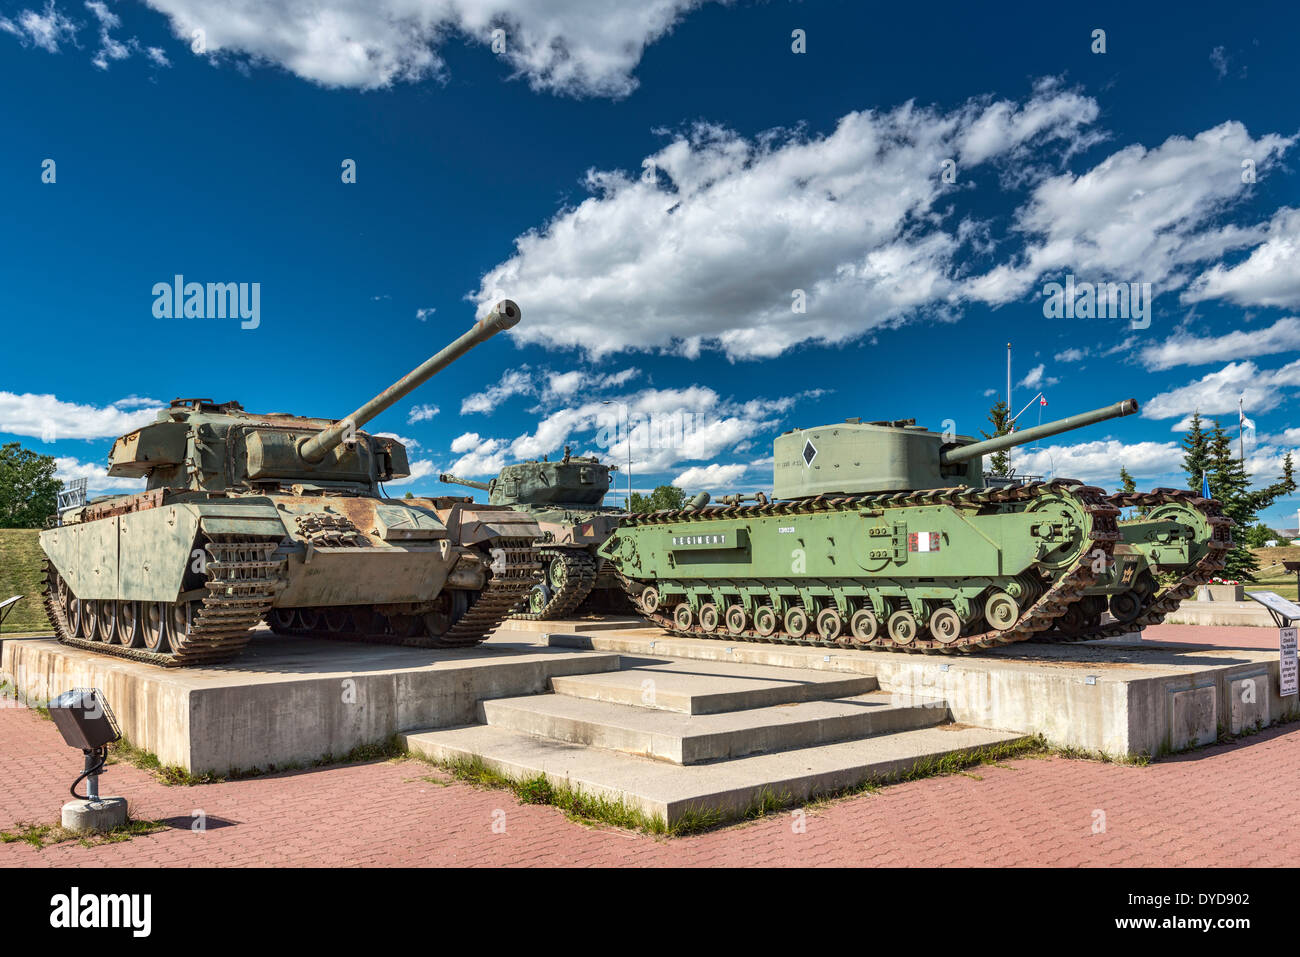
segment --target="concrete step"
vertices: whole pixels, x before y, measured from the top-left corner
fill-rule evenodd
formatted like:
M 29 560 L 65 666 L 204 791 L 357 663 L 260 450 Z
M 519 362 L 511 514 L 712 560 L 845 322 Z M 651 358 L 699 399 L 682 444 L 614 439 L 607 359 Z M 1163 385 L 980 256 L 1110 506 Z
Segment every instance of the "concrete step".
M 480 725 L 400 735 L 405 746 L 414 753 L 442 762 L 477 758 L 498 773 L 519 780 L 543 774 L 553 785 L 570 787 L 593 796 L 619 801 L 672 825 L 691 812 L 716 811 L 727 817 L 741 813 L 767 793 L 792 804 L 812 795 L 899 775 L 922 762 L 948 755 L 963 754 L 1024 739 L 1022 734 L 946 724 L 931 727 L 795 750 L 745 757 L 723 762 L 681 766 L 620 752 L 547 739 L 500 727 Z
M 697 764 L 936 725 L 950 718 L 947 707 L 941 700 L 897 703 L 888 693 L 873 693 L 826 701 L 809 701 L 710 715 L 690 715 L 554 694 L 491 700 L 481 703 L 486 722 L 491 726 L 566 742 L 626 752 L 683 765 Z
M 622 670 L 601 675 L 556 676 L 551 683 L 555 692 L 562 695 L 688 714 L 703 715 L 806 701 L 846 697 L 874 691 L 879 687 L 874 676 L 867 674 L 845 674 L 723 662 L 670 660 L 624 657 Z

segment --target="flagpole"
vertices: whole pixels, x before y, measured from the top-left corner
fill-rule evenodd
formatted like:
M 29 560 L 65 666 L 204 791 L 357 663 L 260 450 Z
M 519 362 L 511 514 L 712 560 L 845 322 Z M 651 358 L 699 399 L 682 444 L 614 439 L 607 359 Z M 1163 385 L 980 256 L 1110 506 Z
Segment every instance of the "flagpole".
M 1011 342 L 1007 342 L 1006 395 L 1007 414 L 1010 415 L 1011 404 L 1012 400 L 1011 393 Z M 1014 420 L 1008 421 L 1008 432 L 1013 430 Z
M 1239 395 L 1239 459 L 1244 465 L 1244 420 L 1243 397 Z

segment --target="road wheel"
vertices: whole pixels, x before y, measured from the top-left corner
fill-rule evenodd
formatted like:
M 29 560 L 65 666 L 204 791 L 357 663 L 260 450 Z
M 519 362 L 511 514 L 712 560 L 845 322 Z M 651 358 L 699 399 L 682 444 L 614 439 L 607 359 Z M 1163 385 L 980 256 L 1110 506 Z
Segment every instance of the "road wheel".
M 171 649 L 168 638 L 168 621 L 170 606 L 164 602 L 141 602 L 140 613 L 143 648 L 156 653 L 169 653 Z
M 192 632 L 194 622 L 195 602 L 177 602 L 169 605 L 167 627 L 168 635 L 173 652 L 184 645 L 186 639 Z
M 87 599 L 82 602 L 82 627 L 84 635 L 89 641 L 100 641 L 99 622 L 99 611 L 101 603 L 98 599 Z
M 64 610 L 68 631 L 72 637 L 83 637 L 83 604 L 69 589 L 65 593 Z
M 784 618 L 784 630 L 791 638 L 801 639 L 808 633 L 810 626 L 810 617 L 802 606 L 795 606 L 786 611 Z
M 334 607 L 325 609 L 322 615 L 326 631 L 332 633 L 350 632 L 353 628 L 352 615 L 347 607 Z
M 850 630 L 856 642 L 866 644 L 874 640 L 879 632 L 880 628 L 878 618 L 871 609 L 865 608 L 855 611 L 850 620 Z
M 764 637 L 769 637 L 777 630 L 779 619 L 775 609 L 770 606 L 761 606 L 754 612 L 754 627 L 758 634 Z
M 818 614 L 816 620 L 816 626 L 819 636 L 826 641 L 838 641 L 844 629 L 844 620 L 837 608 L 824 608 Z
M 957 612 L 953 608 L 942 607 L 931 614 L 928 625 L 931 634 L 934 639 L 944 644 L 950 644 L 959 638 L 962 632 L 963 624 Z
M 728 632 L 734 635 L 738 635 L 744 632 L 748 624 L 748 615 L 743 606 L 739 604 L 734 604 L 729 606 L 726 612 L 725 621 Z
M 1004 630 L 1011 627 L 1018 619 L 1020 615 L 1020 608 L 1015 598 L 1003 591 L 996 591 L 986 599 L 984 608 L 986 620 L 991 627 L 997 630 Z
M 112 600 L 101 600 L 98 604 L 97 617 L 97 631 L 100 641 L 112 644 L 118 643 L 116 630 L 117 620 L 117 607 L 119 602 Z
M 719 612 L 717 606 L 712 603 L 704 603 L 701 607 L 699 614 L 699 620 L 701 629 L 706 632 L 715 632 L 719 626 Z
M 114 639 L 116 643 L 126 647 L 139 647 L 143 642 L 143 636 L 141 632 L 140 605 L 137 601 L 123 600 L 115 603 L 115 612 L 116 620 L 114 628 Z
M 891 614 L 887 622 L 887 632 L 896 644 L 903 646 L 910 645 L 915 639 L 919 630 L 916 619 L 910 610 L 901 609 Z
M 694 612 L 688 601 L 684 601 L 678 604 L 674 612 L 674 622 L 677 628 L 684 630 L 691 630 L 694 623 Z
M 660 595 L 657 589 L 652 586 L 647 586 L 642 592 L 639 599 L 642 608 L 645 613 L 649 615 L 653 615 L 658 611 L 660 604 Z
M 1116 594 L 1111 597 L 1109 605 L 1111 613 L 1119 623 L 1126 623 L 1137 618 L 1141 609 L 1141 600 L 1136 592 L 1130 591 Z

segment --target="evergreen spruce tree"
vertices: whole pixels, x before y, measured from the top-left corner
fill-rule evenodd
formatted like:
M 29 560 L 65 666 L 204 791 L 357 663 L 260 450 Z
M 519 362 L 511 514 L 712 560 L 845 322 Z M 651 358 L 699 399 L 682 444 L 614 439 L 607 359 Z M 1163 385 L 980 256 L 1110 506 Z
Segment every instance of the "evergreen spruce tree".
M 1210 459 L 1207 440 L 1203 430 L 1199 412 L 1194 412 L 1190 428 L 1184 439 L 1183 446 L 1184 452 L 1183 467 L 1189 479 L 1189 489 L 1200 492 L 1202 485 L 1202 474 L 1210 469 Z
M 1010 430 L 1009 411 L 1005 400 L 999 399 L 991 409 L 989 415 L 989 422 L 994 428 L 994 433 L 981 432 L 982 436 L 987 439 L 1007 434 Z M 1004 450 L 991 454 L 988 458 L 991 473 L 998 476 L 1005 476 L 1010 474 L 1009 453 Z
M 1203 438 L 1208 459 L 1209 481 L 1212 496 L 1221 503 L 1224 515 L 1232 520 L 1234 545 L 1226 557 L 1223 577 L 1252 581 L 1259 566 L 1256 558 L 1249 550 L 1249 530 L 1256 523 L 1258 513 L 1271 505 L 1275 499 L 1296 490 L 1293 461 L 1290 452 L 1284 457 L 1281 479 L 1261 489 L 1251 489 L 1250 476 L 1241 460 L 1235 456 L 1231 436 L 1216 422 L 1212 430 Z M 1200 476 L 1190 471 L 1199 464 L 1190 453 L 1183 461 L 1193 489 L 1200 489 Z

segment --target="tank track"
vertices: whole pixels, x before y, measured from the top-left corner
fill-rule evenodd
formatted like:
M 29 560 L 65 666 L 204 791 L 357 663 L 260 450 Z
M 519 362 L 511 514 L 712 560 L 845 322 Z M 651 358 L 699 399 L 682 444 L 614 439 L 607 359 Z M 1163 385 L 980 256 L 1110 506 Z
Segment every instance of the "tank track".
M 286 560 L 272 558 L 280 540 L 261 540 L 244 536 L 216 536 L 204 546 L 208 556 L 204 586 L 209 594 L 197 600 L 188 632 L 179 638 L 172 634 L 173 653 L 167 654 L 141 648 L 90 640 L 72 635 L 63 610 L 57 602 L 51 584 L 51 567 L 47 558 L 44 563 L 46 586 L 44 597 L 45 610 L 60 643 L 94 652 L 165 667 L 190 667 L 228 662 L 242 652 L 283 584 L 280 571 Z
M 510 618 L 521 620 L 552 620 L 561 618 L 576 610 L 592 591 L 597 579 L 597 563 L 595 557 L 585 549 L 544 547 L 538 550 L 544 569 L 551 560 L 561 562 L 565 568 L 565 581 L 560 590 L 554 594 L 540 612 L 517 610 L 510 614 Z M 516 607 L 523 610 L 528 607 L 529 593 L 525 592 L 523 603 Z
M 629 518 L 626 525 L 658 524 L 778 515 L 807 515 L 831 510 L 886 509 L 894 507 L 934 505 L 969 508 L 1026 501 L 1049 494 L 1069 493 L 1090 517 L 1090 539 L 1079 549 L 1079 557 L 1007 628 L 962 635 L 946 643 L 919 635 L 904 645 L 898 644 L 882 629 L 870 642 L 854 638 L 847 627 L 837 641 L 826 640 L 811 630 L 800 639 L 780 631 L 764 637 L 752 628 L 736 633 L 722 627 L 710 633 L 697 623 L 685 630 L 678 627 L 669 612 L 647 613 L 638 598 L 637 584 L 624 577 L 623 584 L 642 616 L 674 635 L 841 648 L 848 647 L 926 653 L 951 653 L 975 651 L 1023 641 L 1050 629 L 1054 623 L 1097 577 L 1092 565 L 1101 554 L 1109 561 L 1120 538 L 1117 521 L 1120 509 L 1107 500 L 1104 490 L 1074 480 L 1062 479 L 994 489 L 955 488 L 845 497 L 820 497 L 804 500 L 773 502 L 763 505 L 734 505 L 718 508 L 658 512 Z
M 423 634 L 407 635 L 397 634 L 387 627 L 383 630 L 358 631 L 354 630 L 331 631 L 323 624 L 315 629 L 272 627 L 277 633 L 336 640 L 430 648 L 457 648 L 474 646 L 487 639 L 509 614 L 535 582 L 539 567 L 536 550 L 529 539 L 501 539 L 501 558 L 478 597 L 458 620 L 442 635 Z M 356 606 L 369 611 L 373 606 Z
M 1231 520 L 1223 515 L 1218 501 L 1204 498 L 1195 492 L 1158 487 L 1150 492 L 1119 493 L 1109 496 L 1108 501 L 1117 508 L 1141 507 L 1146 508 L 1172 503 L 1184 504 L 1200 512 L 1212 529 L 1212 536 L 1201 559 L 1189 567 L 1177 581 L 1150 595 L 1135 618 L 1127 622 L 1116 622 L 1089 627 L 1076 634 L 1057 629 L 1035 636 L 1034 641 L 1053 642 L 1078 642 L 1125 635 L 1152 625 L 1158 625 L 1201 585 L 1210 580 L 1216 572 L 1224 567 L 1226 554 L 1231 547 Z

